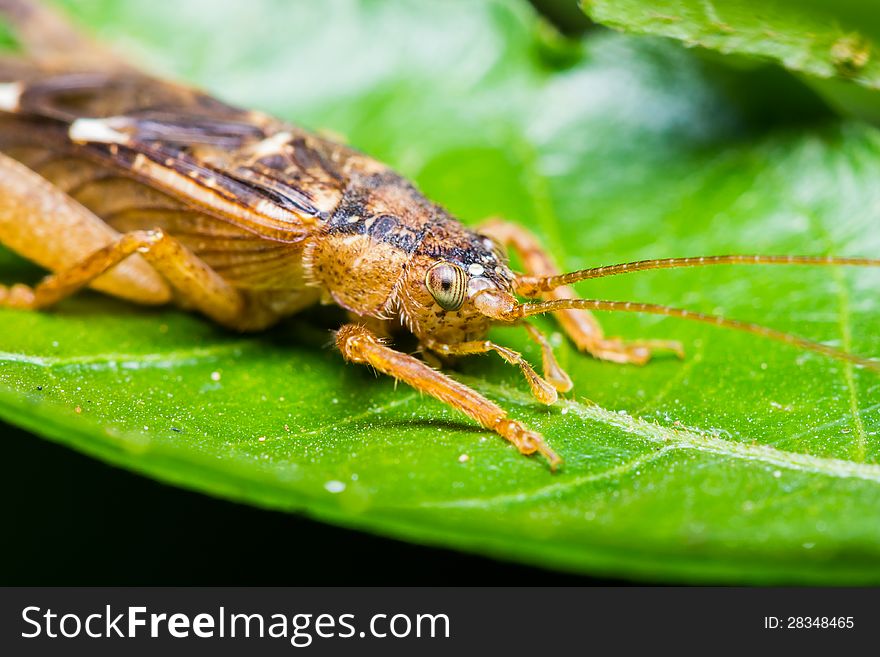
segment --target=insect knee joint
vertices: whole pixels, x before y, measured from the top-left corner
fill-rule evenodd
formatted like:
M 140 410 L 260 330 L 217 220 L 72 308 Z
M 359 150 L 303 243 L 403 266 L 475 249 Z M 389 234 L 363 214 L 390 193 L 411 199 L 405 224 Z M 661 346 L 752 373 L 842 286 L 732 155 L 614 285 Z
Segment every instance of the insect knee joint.
M 154 229 L 150 230 L 140 230 L 129 233 L 123 236 L 120 245 L 124 251 L 133 250 L 142 253 L 148 252 L 153 247 L 165 240 L 167 237 L 166 233 L 160 229 Z
M 140 232 L 138 236 L 145 249 L 158 244 L 167 238 L 166 232 L 159 228 L 149 230 Z
M 145 239 L 151 242 L 157 242 L 165 238 L 166 236 L 165 232 L 161 228 L 152 229 L 144 232 L 144 237 Z
M 363 363 L 367 360 L 363 353 L 365 344 L 376 342 L 364 327 L 355 325 L 344 325 L 336 332 L 335 339 L 337 347 L 342 354 L 345 360 L 356 363 Z

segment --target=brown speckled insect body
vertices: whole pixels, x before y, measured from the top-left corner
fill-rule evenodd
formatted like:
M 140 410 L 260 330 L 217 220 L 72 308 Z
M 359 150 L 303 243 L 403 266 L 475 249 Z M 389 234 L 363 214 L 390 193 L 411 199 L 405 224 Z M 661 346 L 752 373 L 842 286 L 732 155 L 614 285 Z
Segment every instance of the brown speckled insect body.
M 337 304 L 348 311 L 352 320 L 336 332 L 336 344 L 347 361 L 367 364 L 453 406 L 513 443 L 523 454 L 542 453 L 554 469 L 561 461 L 540 435 L 510 417 L 494 403 L 418 359 L 393 349 L 386 339 L 402 326 L 416 337 L 425 353 L 455 357 L 493 351 L 521 370 L 537 400 L 550 405 L 572 385 L 543 336 L 524 320 L 531 315 L 553 311 L 565 332 L 581 350 L 602 359 L 643 365 L 656 348 L 682 352 L 674 341 L 625 342 L 605 336 L 589 310 L 615 310 L 664 314 L 744 330 L 877 369 L 877 363 L 763 327 L 653 304 L 579 299 L 569 285 L 580 280 L 647 269 L 724 264 L 879 264 L 871 259 L 798 256 L 723 256 L 646 261 L 560 274 L 534 237 L 515 224 L 493 219 L 476 230 L 468 229 L 387 166 L 352 149 L 267 116 L 229 106 L 196 90 L 148 77 L 99 50 L 44 7 L 20 0 L 0 0 L 0 10 L 19 30 L 28 58 L 0 60 L 0 243 L 54 272 L 36 286 L 0 287 L 0 305 L 26 309 L 42 309 L 86 286 L 141 304 L 178 303 L 237 331 L 261 330 L 316 302 Z M 485 339 L 495 323 L 520 324 L 541 347 L 544 374 L 540 375 L 516 352 Z M 518 253 L 526 273 L 516 275 L 508 266 L 506 247 Z M 519 302 L 518 296 L 543 299 L 532 303 Z

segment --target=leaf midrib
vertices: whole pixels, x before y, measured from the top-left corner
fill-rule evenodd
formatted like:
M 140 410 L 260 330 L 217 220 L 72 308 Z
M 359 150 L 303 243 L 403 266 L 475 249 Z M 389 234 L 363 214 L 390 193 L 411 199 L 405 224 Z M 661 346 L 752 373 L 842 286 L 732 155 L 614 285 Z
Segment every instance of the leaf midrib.
M 596 404 L 580 402 L 576 400 L 560 400 L 559 408 L 585 422 L 598 422 L 662 446 L 661 448 L 610 469 L 624 474 L 632 468 L 674 451 L 691 449 L 736 459 L 761 462 L 777 468 L 838 478 L 855 478 L 880 484 L 880 465 L 812 455 L 782 450 L 769 446 L 720 438 L 717 433 L 682 424 L 672 428 L 639 417 L 610 410 Z M 514 495 L 507 494 L 488 498 L 471 498 L 475 502 L 490 503 L 494 499 L 503 500 L 520 498 L 524 501 L 543 495 L 573 488 L 603 477 L 606 470 L 601 473 L 593 472 Z M 480 388 L 490 391 L 495 396 L 517 404 L 533 403 L 529 396 L 501 385 L 482 383 Z M 470 505 L 469 500 L 460 500 L 463 505 Z M 455 501 L 441 504 L 457 505 Z
M 227 344 L 164 352 L 156 352 L 137 354 L 91 354 L 83 356 L 75 356 L 59 357 L 30 355 L 11 352 L 0 352 L 0 363 L 8 363 L 32 365 L 39 367 L 63 369 L 82 367 L 92 370 L 109 370 L 150 367 L 157 368 L 170 368 L 182 365 L 210 362 L 224 356 L 240 357 L 244 351 L 244 346 L 240 343 Z

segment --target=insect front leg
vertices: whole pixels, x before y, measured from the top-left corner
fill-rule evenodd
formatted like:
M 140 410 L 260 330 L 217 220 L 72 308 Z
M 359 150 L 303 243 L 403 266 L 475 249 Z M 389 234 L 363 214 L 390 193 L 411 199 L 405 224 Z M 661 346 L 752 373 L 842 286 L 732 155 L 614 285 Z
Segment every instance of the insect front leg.
M 642 365 L 649 361 L 654 350 L 670 350 L 683 357 L 683 349 L 679 341 L 663 340 L 641 340 L 626 342 L 618 338 L 605 336 L 600 324 L 590 312 L 578 308 L 553 312 L 563 330 L 581 351 L 585 351 L 596 358 L 613 362 Z M 533 234 L 516 224 L 500 219 L 490 219 L 478 228 L 479 232 L 492 238 L 506 247 L 511 248 L 518 254 L 528 275 L 535 276 L 551 276 L 560 273 L 555 263 Z M 569 286 L 563 286 L 542 294 L 544 300 L 567 299 L 576 299 L 579 295 Z
M 446 356 L 461 356 L 490 353 L 494 351 L 510 364 L 519 366 L 535 398 L 543 404 L 553 404 L 557 399 L 557 385 L 563 386 L 567 383 L 565 390 L 570 389 L 571 385 L 570 381 L 563 382 L 556 379 L 547 380 L 547 371 L 544 378 L 540 377 L 528 362 L 524 359 L 520 353 L 487 340 L 471 341 L 452 344 L 443 343 L 429 338 L 423 342 L 423 346 L 432 352 Z
M 369 365 L 382 373 L 403 381 L 417 390 L 426 393 L 464 413 L 478 422 L 484 427 L 495 432 L 509 441 L 523 454 L 540 453 L 546 458 L 554 470 L 561 464 L 561 460 L 544 441 L 541 435 L 528 429 L 520 422 L 510 419 L 504 410 L 472 389 L 433 369 L 420 360 L 386 346 L 376 335 L 363 326 L 355 324 L 345 324 L 336 334 L 336 343 L 344 358 L 350 362 Z

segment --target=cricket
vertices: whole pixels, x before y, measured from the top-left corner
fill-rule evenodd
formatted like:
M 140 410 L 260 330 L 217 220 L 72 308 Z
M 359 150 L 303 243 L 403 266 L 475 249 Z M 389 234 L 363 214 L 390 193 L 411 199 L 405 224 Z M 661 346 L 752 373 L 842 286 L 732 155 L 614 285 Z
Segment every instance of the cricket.
M 542 435 L 507 414 L 499 405 L 440 371 L 450 358 L 493 352 L 520 370 L 536 401 L 549 405 L 574 385 L 554 357 L 550 342 L 527 318 L 552 312 L 565 335 L 588 357 L 630 365 L 645 365 L 659 349 L 684 358 L 683 346 L 675 340 L 632 340 L 606 336 L 591 311 L 657 314 L 737 330 L 880 371 L 880 362 L 757 324 L 652 303 L 580 298 L 571 286 L 581 281 L 657 269 L 734 265 L 879 266 L 880 259 L 816 255 L 713 255 L 638 261 L 561 273 L 535 236 L 517 224 L 493 217 L 475 229 L 466 227 L 390 167 L 350 147 L 256 111 L 237 108 L 189 86 L 157 79 L 132 67 L 76 29 L 54 10 L 28 0 L 0 0 L 0 14 L 13 28 L 24 53 L 0 57 L 0 243 L 50 272 L 38 285 L 0 284 L 0 307 L 39 312 L 86 287 L 141 305 L 172 304 L 201 314 L 225 328 L 241 332 L 261 331 L 314 304 L 336 304 L 350 317 L 335 333 L 335 343 L 344 361 L 369 366 L 451 406 L 511 443 L 524 455 L 542 454 L 554 472 L 563 463 Z M 517 325 L 541 348 L 541 374 L 516 351 L 487 339 L 489 328 L 496 324 Z M 416 336 L 421 357 L 394 349 L 392 338 L 402 331 Z M 512 270 L 507 252 L 515 252 L 524 272 Z

